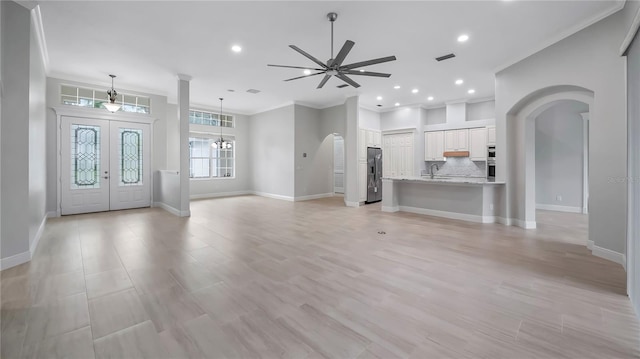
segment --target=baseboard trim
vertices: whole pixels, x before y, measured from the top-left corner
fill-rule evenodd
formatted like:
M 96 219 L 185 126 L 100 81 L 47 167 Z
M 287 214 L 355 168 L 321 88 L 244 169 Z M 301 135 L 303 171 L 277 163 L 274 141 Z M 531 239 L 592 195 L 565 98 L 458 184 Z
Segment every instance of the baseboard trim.
M 587 247 L 589 250 L 593 250 L 594 243 L 595 242 L 591 240 L 587 240 Z
M 358 201 L 347 201 L 345 200 L 344 202 L 347 207 L 357 208 L 360 207 L 360 202 Z
M 495 223 L 495 217 L 491 216 L 484 216 L 443 211 L 413 207 L 405 206 L 398 206 L 399 210 L 401 211 L 432 216 L 457 220 L 461 220 L 478 223 Z
M 161 208 L 165 210 L 170 213 L 180 217 L 189 217 L 190 215 L 190 211 L 181 211 L 169 205 L 162 202 L 154 202 L 152 207 L 156 207 Z
M 295 198 L 291 196 L 287 196 L 274 194 L 263 192 L 255 191 L 251 192 L 255 195 L 263 197 L 275 199 L 288 201 L 292 202 L 296 199 Z
M 48 217 L 48 216 L 49 215 L 45 214 L 37 231 L 34 237 L 30 240 L 29 249 L 31 258 L 34 255 L 40 240 L 44 232 L 44 231 Z
M 583 208 L 581 207 L 565 206 L 554 205 L 544 204 L 536 204 L 536 209 L 554 211 L 573 213 L 579 213 L 579 214 L 583 213 Z
M 496 217 L 496 222 L 502 224 L 506 226 L 512 226 L 513 224 L 513 222 L 511 218 L 500 217 Z
M 59 211 L 50 211 L 46 213 L 47 218 L 56 218 L 61 216 Z
M 236 191 L 228 192 L 210 193 L 200 194 L 190 195 L 190 199 L 208 199 L 210 198 L 229 197 L 235 196 L 250 195 L 255 193 L 252 191 L 247 190 L 245 191 Z
M 294 198 L 294 201 L 298 202 L 299 201 L 304 201 L 317 199 L 333 197 L 335 195 L 332 193 L 323 193 L 321 194 L 310 195 L 304 196 L 299 196 Z
M 535 229 L 537 228 L 537 224 L 536 221 L 529 221 L 521 220 L 516 218 L 512 218 L 511 220 L 513 224 L 514 224 L 519 227 L 526 229 Z
M 382 206 L 381 209 L 384 212 L 392 213 L 397 212 L 400 210 L 398 206 Z
M 0 259 L 0 270 L 4 270 L 12 267 L 31 261 L 31 251 L 26 251 L 21 253 L 5 258 Z
M 624 254 L 620 253 L 598 246 L 594 244 L 591 244 L 592 248 L 591 249 L 593 255 L 598 257 L 612 261 L 621 265 L 626 269 L 626 258 Z

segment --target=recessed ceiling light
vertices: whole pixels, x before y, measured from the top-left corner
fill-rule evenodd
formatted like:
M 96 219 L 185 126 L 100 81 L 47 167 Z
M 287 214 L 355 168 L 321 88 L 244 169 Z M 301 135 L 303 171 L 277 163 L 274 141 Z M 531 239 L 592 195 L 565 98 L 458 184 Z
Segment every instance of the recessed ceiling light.
M 400 105 L 400 103 L 396 102 L 395 105 L 396 107 Z
M 398 85 L 394 86 L 394 89 L 400 89 L 400 87 L 401 86 Z
M 365 72 L 365 69 L 361 69 L 358 71 L 362 72 Z
M 457 85 L 460 85 L 464 83 L 465 82 L 461 79 L 459 79 L 455 81 L 456 86 Z
M 377 99 L 379 101 L 383 99 L 382 96 L 377 96 L 376 100 Z
M 414 89 L 413 88 L 412 93 L 414 93 L 414 94 L 419 92 L 419 90 L 418 89 Z
M 232 51 L 238 53 L 242 51 L 242 47 L 238 45 L 233 45 L 231 48 Z
M 460 35 L 457 39 L 458 41 L 459 42 L 466 42 L 469 38 L 469 36 L 465 34 Z
M 475 90 L 473 89 L 469 89 L 468 92 L 470 94 L 474 94 L 475 92 Z
M 302 72 L 306 75 L 310 75 L 311 74 L 311 70 L 307 69 L 306 69 Z
M 429 101 L 435 100 L 434 99 L 434 97 L 433 96 L 430 96 L 426 99 Z

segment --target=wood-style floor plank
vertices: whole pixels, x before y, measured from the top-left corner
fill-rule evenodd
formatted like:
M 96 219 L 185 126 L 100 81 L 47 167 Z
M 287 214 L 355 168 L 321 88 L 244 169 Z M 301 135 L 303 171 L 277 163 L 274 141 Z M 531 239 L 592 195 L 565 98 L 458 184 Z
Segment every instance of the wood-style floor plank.
M 620 265 L 592 256 L 586 247 L 587 219 L 584 215 L 539 211 L 536 231 L 494 224 L 479 224 L 405 213 L 382 213 L 378 203 L 355 209 L 345 207 L 340 197 L 294 203 L 250 196 L 193 201 L 191 218 L 180 218 L 158 209 L 143 209 L 61 217 L 49 220 L 32 262 L 0 272 L 1 306 L 1 357 L 156 358 L 257 357 L 272 358 L 629 358 L 640 356 L 640 325 L 627 297 L 625 272 Z

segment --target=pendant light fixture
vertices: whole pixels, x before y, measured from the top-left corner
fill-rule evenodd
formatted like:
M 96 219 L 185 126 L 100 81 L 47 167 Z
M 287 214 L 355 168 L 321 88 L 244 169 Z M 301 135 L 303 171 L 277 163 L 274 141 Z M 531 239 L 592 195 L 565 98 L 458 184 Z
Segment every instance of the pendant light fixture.
M 222 104 L 223 98 L 219 98 L 220 102 L 220 107 L 219 120 L 218 118 L 220 129 L 220 135 L 219 139 L 215 141 L 212 145 L 212 147 L 222 149 L 229 149 L 233 146 L 232 145 L 230 141 L 224 140 L 222 133 Z
M 109 97 L 109 102 L 107 103 L 103 103 L 103 106 L 109 111 L 113 113 L 114 113 L 120 109 L 121 105 L 116 103 L 115 102 L 117 98 L 117 93 L 114 88 L 114 78 L 117 76 L 115 75 L 110 74 L 109 76 L 111 77 L 112 81 L 112 85 L 111 89 L 107 91 L 107 93 Z

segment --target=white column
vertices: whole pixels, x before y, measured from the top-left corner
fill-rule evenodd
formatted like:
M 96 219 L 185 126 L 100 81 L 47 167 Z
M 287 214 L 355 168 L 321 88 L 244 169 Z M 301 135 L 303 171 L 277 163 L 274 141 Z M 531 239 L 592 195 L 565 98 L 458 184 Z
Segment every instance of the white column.
M 190 216 L 190 184 L 189 173 L 190 169 L 189 158 L 189 121 L 190 83 L 191 77 L 183 74 L 178 74 L 178 94 L 177 98 L 178 106 L 178 115 L 180 134 L 180 163 L 179 167 L 180 175 L 180 216 L 185 217 Z
M 358 95 L 347 99 L 345 103 L 346 113 L 345 119 L 346 121 L 345 127 L 346 131 L 345 136 L 345 157 L 346 161 L 345 166 L 345 192 L 344 200 L 346 205 L 352 207 L 359 207 L 358 176 L 358 140 L 359 120 L 358 116 L 359 110 L 359 100 Z

